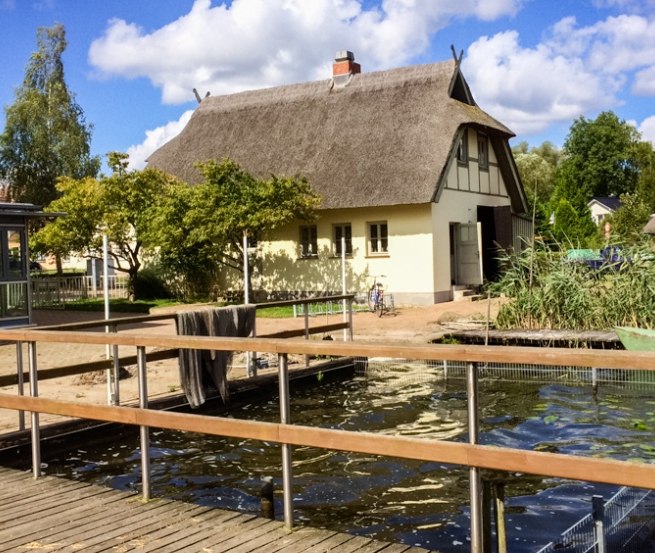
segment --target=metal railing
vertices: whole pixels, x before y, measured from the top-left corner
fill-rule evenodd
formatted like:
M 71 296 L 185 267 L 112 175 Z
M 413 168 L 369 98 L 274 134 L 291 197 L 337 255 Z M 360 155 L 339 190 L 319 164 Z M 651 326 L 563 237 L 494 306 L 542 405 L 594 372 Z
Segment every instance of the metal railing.
M 483 553 L 482 510 L 480 494 L 480 470 L 488 469 L 598 482 L 650 489 L 655 485 L 655 466 L 651 464 L 482 445 L 477 444 L 478 375 L 488 363 L 537 365 L 546 364 L 568 367 L 605 367 L 609 369 L 655 371 L 655 354 L 648 352 L 603 351 L 487 346 L 379 344 L 315 340 L 307 341 L 255 338 L 226 338 L 145 334 L 106 334 L 95 332 L 36 330 L 0 330 L 0 339 L 28 345 L 30 397 L 0 394 L 0 408 L 30 411 L 32 419 L 32 468 L 35 478 L 41 474 L 38 416 L 40 412 L 134 425 L 144 429 L 156 427 L 283 444 L 282 468 L 284 487 L 285 523 L 290 529 L 293 525 L 292 494 L 291 446 L 315 447 L 465 466 L 470 470 L 471 552 Z M 360 357 L 378 357 L 427 360 L 431 363 L 466 363 L 469 443 L 402 436 L 381 435 L 369 432 L 338 430 L 292 425 L 288 415 L 289 400 L 287 358 L 291 354 Z M 147 408 L 147 347 L 187 349 L 258 351 L 278 355 L 281 423 L 271 423 L 239 420 L 223 417 L 156 411 Z M 141 399 L 140 407 L 86 405 L 76 402 L 50 400 L 38 397 L 37 344 L 42 342 L 81 344 L 107 344 L 111 346 L 136 347 Z M 149 458 L 142 455 L 142 484 L 144 497 L 149 498 Z M 141 451 L 149 451 L 148 432 L 141 431 Z
M 623 487 L 605 503 L 600 496 L 593 496 L 593 511 L 561 534 L 560 538 L 541 548 L 537 553 L 615 553 L 642 552 L 643 543 L 638 539 L 645 530 L 652 532 L 655 521 L 655 493 L 651 490 L 629 488 Z
M 32 305 L 36 308 L 43 307 L 62 306 L 66 303 L 84 299 L 100 298 L 103 294 L 103 276 L 96 281 L 93 277 L 84 275 L 70 276 L 36 276 L 31 278 L 32 296 Z M 112 298 L 128 298 L 127 277 L 122 275 L 108 275 L 107 280 L 109 293 Z

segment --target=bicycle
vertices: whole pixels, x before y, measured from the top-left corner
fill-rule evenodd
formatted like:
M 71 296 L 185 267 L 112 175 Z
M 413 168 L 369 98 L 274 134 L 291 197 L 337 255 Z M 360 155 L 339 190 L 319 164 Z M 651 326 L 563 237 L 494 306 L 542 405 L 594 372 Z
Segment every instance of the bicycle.
M 384 312 L 390 310 L 390 307 L 385 299 L 384 285 L 380 282 L 375 281 L 369 290 L 368 299 L 369 310 L 381 317 Z

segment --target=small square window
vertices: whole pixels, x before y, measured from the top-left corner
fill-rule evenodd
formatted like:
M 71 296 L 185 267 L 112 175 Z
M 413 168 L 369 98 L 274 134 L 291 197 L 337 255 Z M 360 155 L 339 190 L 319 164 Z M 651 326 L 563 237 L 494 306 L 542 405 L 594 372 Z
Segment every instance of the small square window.
M 345 253 L 348 257 L 352 255 L 352 232 L 350 224 L 338 224 L 333 226 L 333 251 L 335 256 L 342 256 L 342 241 L 345 245 Z
M 315 257 L 318 255 L 317 238 L 317 229 L 316 225 L 300 226 L 300 257 Z
M 388 253 L 388 228 L 386 222 L 374 222 L 368 224 L 368 255 L 383 255 Z

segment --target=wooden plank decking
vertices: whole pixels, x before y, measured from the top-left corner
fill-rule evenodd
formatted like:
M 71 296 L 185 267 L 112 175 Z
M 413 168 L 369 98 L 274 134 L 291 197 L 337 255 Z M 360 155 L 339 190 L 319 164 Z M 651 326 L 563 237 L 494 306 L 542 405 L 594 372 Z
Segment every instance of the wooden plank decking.
M 299 528 L 290 533 L 286 532 L 282 523 L 244 514 L 164 499 L 143 502 L 138 495 L 93 485 L 52 477 L 33 479 L 30 473 L 0 467 L 0 552 L 40 552 L 98 552 L 217 553 L 221 552 L 240 553 L 316 553 L 330 551 L 336 553 L 427 553 L 425 549 L 378 541 L 363 537 L 310 528 Z

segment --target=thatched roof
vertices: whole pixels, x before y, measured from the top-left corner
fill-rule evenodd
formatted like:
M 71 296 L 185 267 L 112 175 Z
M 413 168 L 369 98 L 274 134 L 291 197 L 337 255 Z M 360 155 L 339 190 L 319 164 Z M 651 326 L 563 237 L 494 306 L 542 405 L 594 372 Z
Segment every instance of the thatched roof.
M 506 180 L 510 179 L 514 206 L 522 204 L 515 168 L 507 143 L 513 132 L 476 106 L 456 61 L 353 75 L 347 86 L 334 86 L 333 79 L 205 98 L 181 133 L 150 156 L 149 165 L 171 173 L 190 183 L 197 183 L 201 178 L 194 165 L 197 161 L 230 158 L 258 177 L 303 175 L 323 198 L 322 207 L 328 209 L 338 208 L 428 203 L 437 196 L 437 189 L 456 144 L 458 130 L 466 125 L 487 131 L 496 151 Z

